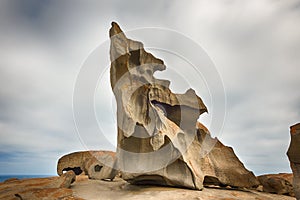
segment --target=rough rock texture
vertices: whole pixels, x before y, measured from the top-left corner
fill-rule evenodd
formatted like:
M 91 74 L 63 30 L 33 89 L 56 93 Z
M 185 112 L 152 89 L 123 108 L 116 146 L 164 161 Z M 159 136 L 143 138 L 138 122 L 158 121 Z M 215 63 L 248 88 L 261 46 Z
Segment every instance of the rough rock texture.
M 300 123 L 299 123 L 290 127 L 291 142 L 287 153 L 288 157 L 290 161 L 291 168 L 293 172 L 294 178 L 293 183 L 295 195 L 297 199 L 298 200 L 300 200 Z
M 292 186 L 293 180 L 293 174 L 285 173 L 281 173 L 279 174 L 270 174 L 258 176 L 258 179 L 261 184 L 262 184 L 264 193 L 265 192 L 271 193 L 282 194 L 292 196 L 294 196 L 293 185 Z
M 31 189 L 23 191 L 20 192 L 15 195 L 17 197 L 21 200 L 39 200 L 43 199 L 44 200 L 48 200 L 52 199 L 53 200 L 66 198 L 72 196 L 73 193 L 71 189 L 63 188 L 47 188 L 43 189 Z
M 70 171 L 59 177 L 42 178 L 24 179 L 19 180 L 17 179 L 11 179 L 4 182 L 0 184 L 0 199 L 11 200 L 33 200 L 38 199 L 53 200 L 65 198 L 72 197 L 72 190 L 68 189 L 70 187 L 71 183 L 75 181 L 75 176 L 74 172 Z
M 122 173 L 122 178 L 134 184 L 155 184 L 177 186 L 198 189 L 203 189 L 203 182 L 240 187 L 250 187 L 258 185 L 256 177 L 246 169 L 234 154 L 232 149 L 223 145 L 216 139 L 212 139 L 207 132 L 195 127 L 199 115 L 208 111 L 200 97 L 197 96 L 194 90 L 190 89 L 183 94 L 173 94 L 169 88 L 170 81 L 157 79 L 153 75 L 155 71 L 161 71 L 167 69 L 162 60 L 156 58 L 151 54 L 145 51 L 141 42 L 128 39 L 117 24 L 113 22 L 110 31 L 111 46 L 110 50 L 111 64 L 110 74 L 111 84 L 117 103 L 118 141 L 118 166 Z
M 75 152 L 64 156 L 59 159 L 57 166 L 57 171 L 58 175 L 62 175 L 64 171 L 68 171 L 70 170 L 74 171 L 76 175 L 82 174 L 83 173 L 89 176 L 89 178 L 96 179 L 113 179 L 117 173 L 114 167 L 116 161 L 116 157 L 114 152 L 108 151 L 83 151 L 81 152 Z

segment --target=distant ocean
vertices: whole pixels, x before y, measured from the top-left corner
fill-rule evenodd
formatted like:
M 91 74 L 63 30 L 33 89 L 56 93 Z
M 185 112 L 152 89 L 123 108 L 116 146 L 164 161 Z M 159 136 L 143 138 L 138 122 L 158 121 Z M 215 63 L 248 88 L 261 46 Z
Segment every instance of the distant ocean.
M 56 175 L 0 175 L 0 182 L 2 182 L 8 179 L 13 178 L 23 179 L 30 178 L 41 178 L 54 176 Z

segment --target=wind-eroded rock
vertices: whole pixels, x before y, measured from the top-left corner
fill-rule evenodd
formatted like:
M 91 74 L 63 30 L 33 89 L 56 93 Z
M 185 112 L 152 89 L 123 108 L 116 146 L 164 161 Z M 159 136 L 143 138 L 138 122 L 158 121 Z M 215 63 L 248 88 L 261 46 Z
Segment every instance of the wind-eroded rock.
M 293 172 L 294 178 L 293 183 L 295 195 L 297 199 L 298 200 L 300 200 L 300 123 L 299 123 L 290 127 L 291 142 L 287 153 L 288 157 L 290 161 L 291 168 Z
M 118 139 L 117 159 L 118 167 L 122 173 L 122 178 L 134 184 L 141 184 L 145 183 L 184 187 L 196 189 L 203 189 L 203 183 L 226 185 L 237 187 L 250 187 L 258 185 L 258 181 L 252 172 L 248 171 L 238 159 L 231 148 L 225 146 L 216 139 L 212 139 L 208 131 L 200 128 L 195 128 L 198 116 L 208 111 L 202 100 L 192 89 L 188 89 L 185 94 L 174 94 L 169 88 L 170 82 L 166 80 L 156 79 L 153 75 L 155 71 L 161 71 L 166 69 L 164 62 L 145 51 L 141 42 L 128 39 L 117 24 L 113 22 L 110 31 L 111 46 L 110 51 L 111 64 L 110 73 L 111 86 L 115 96 L 117 104 Z
M 113 179 L 117 173 L 115 169 L 115 165 L 116 159 L 115 153 L 110 151 L 84 151 L 80 152 L 76 152 L 69 154 L 65 155 L 59 159 L 57 166 L 57 171 L 58 175 L 62 175 L 64 171 L 70 171 L 70 170 L 74 171 L 76 175 L 83 173 L 87 175 L 92 179 Z

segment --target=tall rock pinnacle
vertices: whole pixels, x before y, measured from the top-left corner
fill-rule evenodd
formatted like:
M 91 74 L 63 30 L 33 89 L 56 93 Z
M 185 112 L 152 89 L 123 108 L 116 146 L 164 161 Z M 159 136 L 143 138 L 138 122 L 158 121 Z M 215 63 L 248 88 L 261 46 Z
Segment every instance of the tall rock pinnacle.
M 296 198 L 298 199 L 296 200 L 300 200 L 300 123 L 299 123 L 290 127 L 291 142 L 287 153 L 293 173 L 294 177 L 293 185 Z
M 142 43 L 127 38 L 117 23 L 113 22 L 109 33 L 111 41 L 110 53 L 111 63 L 110 74 L 111 86 L 117 102 L 118 145 L 117 154 L 118 166 L 122 174 L 122 178 L 132 183 L 139 184 L 145 183 L 184 187 L 202 190 L 204 181 L 240 187 L 251 187 L 258 184 L 255 176 L 245 168 L 235 155 L 232 149 L 225 146 L 216 139 L 212 139 L 207 129 L 197 121 L 199 115 L 208 111 L 202 100 L 193 89 L 189 89 L 183 94 L 175 94 L 169 89 L 170 81 L 157 79 L 153 75 L 157 70 L 161 71 L 166 69 L 164 62 L 145 51 Z M 207 143 L 214 143 L 215 147 L 210 152 L 206 152 Z

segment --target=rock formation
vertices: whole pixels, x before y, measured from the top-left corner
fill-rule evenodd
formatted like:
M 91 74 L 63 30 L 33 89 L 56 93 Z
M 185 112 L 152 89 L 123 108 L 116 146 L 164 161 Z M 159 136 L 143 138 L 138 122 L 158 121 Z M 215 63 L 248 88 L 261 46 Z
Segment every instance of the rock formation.
M 191 88 L 183 94 L 175 94 L 169 89 L 170 81 L 157 79 L 153 75 L 155 71 L 161 71 L 166 69 L 164 62 L 145 51 L 141 42 L 128 39 L 117 24 L 113 22 L 110 31 L 111 46 L 110 51 L 111 64 L 110 75 L 111 85 L 117 102 L 118 144 L 117 152 L 118 166 L 124 179 L 135 184 L 147 183 L 201 189 L 203 188 L 203 182 L 214 184 L 228 185 L 236 187 L 250 187 L 258 185 L 258 181 L 252 172 L 248 171 L 238 159 L 231 148 L 225 146 L 216 139 L 211 138 L 206 129 L 195 127 L 199 115 L 208 111 L 200 97 Z
M 117 172 L 114 166 L 116 161 L 116 157 L 114 152 L 108 151 L 84 151 L 80 152 L 76 152 L 69 154 L 65 155 L 59 159 L 57 166 L 57 174 L 62 175 L 64 171 L 68 171 L 72 170 L 77 175 L 82 174 L 88 175 L 89 178 L 94 179 L 112 179 L 116 176 Z
M 293 183 L 295 195 L 297 199 L 298 200 L 300 200 L 300 123 L 299 123 L 290 127 L 291 142 L 287 153 L 288 157 L 290 161 L 291 168 L 293 172 L 294 178 Z
M 258 179 L 262 186 L 263 186 L 263 190 L 264 192 L 280 194 L 292 196 L 294 196 L 293 185 L 293 174 L 285 173 L 282 173 L 278 174 L 270 174 L 258 176 Z
M 45 199 L 49 200 L 64 199 L 66 200 L 71 198 L 73 195 L 72 189 L 69 189 L 71 183 L 75 181 L 75 176 L 74 172 L 70 171 L 59 177 L 42 178 L 24 179 L 20 180 L 16 179 L 11 179 L 4 182 L 0 184 L 0 199 L 11 200 L 30 200 Z M 77 199 L 79 200 L 79 198 L 73 198 L 74 200 Z

